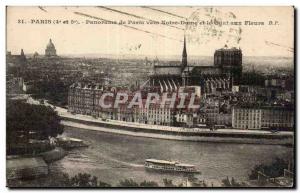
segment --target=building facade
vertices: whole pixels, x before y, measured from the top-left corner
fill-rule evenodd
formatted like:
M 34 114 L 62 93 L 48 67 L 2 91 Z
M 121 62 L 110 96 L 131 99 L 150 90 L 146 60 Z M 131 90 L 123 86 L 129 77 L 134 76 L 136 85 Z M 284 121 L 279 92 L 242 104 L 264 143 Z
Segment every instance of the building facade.
M 233 128 L 240 129 L 257 129 L 255 130 L 264 129 L 275 129 L 290 130 L 294 128 L 294 111 L 292 108 L 286 107 L 269 107 L 265 106 L 267 107 L 233 107 L 232 114 L 232 124 Z
M 281 128 L 285 129 L 286 128 L 293 128 L 294 126 L 294 110 L 289 108 L 283 108 L 279 107 L 275 108 L 268 107 L 264 107 L 261 112 L 262 120 L 262 124 L 261 122 L 262 127 L 267 128 Z
M 232 111 L 232 126 L 233 128 L 242 129 L 254 129 L 258 130 L 262 128 L 261 122 L 261 109 L 257 108 L 236 108 L 234 107 Z
M 179 93 L 174 92 L 168 92 L 168 99 L 175 93 L 176 95 L 174 106 L 171 106 L 171 101 L 166 101 L 163 107 L 161 107 L 161 99 L 145 108 L 146 99 L 144 94 L 140 91 L 135 91 L 137 92 L 141 92 L 143 107 L 135 106 L 129 109 L 129 103 L 135 94 L 135 92 L 131 92 L 114 88 L 105 87 L 98 85 L 75 83 L 69 87 L 68 100 L 68 111 L 75 114 L 89 115 L 98 118 L 140 123 L 158 125 L 166 125 L 171 126 L 179 122 L 181 126 L 186 125 L 192 126 L 193 124 L 197 122 L 197 109 L 191 111 L 186 108 L 191 99 L 191 94 L 195 93 L 194 105 L 199 103 L 201 95 L 200 87 L 190 87 L 178 88 Z M 117 92 L 127 93 L 128 97 L 128 102 L 120 105 L 115 108 L 114 104 Z M 179 94 L 182 92 L 188 93 L 183 102 L 184 108 L 177 109 L 176 106 L 180 103 Z M 111 105 L 107 109 L 100 105 L 101 98 L 103 94 L 108 92 L 113 93 L 113 96 L 108 96 L 104 98 L 104 105 Z

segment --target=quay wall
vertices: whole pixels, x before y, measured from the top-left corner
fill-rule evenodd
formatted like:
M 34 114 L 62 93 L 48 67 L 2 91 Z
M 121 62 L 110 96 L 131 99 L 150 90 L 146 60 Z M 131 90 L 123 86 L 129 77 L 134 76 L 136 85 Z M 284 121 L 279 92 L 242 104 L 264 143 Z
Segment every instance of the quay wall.
M 212 131 L 195 131 L 187 129 L 182 131 L 178 130 L 158 129 L 148 128 L 144 126 L 140 127 L 136 126 L 132 126 L 121 124 L 112 123 L 104 121 L 89 120 L 72 117 L 68 116 L 69 117 L 63 116 L 61 123 L 62 125 L 74 128 L 92 130 L 104 132 L 143 137 L 176 140 L 194 141 L 211 142 L 234 143 L 264 144 L 292 145 L 294 140 L 293 135 L 276 133 L 259 133 L 255 132 L 251 133 L 226 132 Z

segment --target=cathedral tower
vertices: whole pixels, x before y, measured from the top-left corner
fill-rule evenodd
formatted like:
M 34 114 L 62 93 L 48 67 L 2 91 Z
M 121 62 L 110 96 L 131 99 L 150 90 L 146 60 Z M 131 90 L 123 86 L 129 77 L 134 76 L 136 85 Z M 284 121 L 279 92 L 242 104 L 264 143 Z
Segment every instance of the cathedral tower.
M 231 78 L 233 78 L 233 83 L 235 84 L 239 84 L 240 79 L 242 75 L 242 70 L 243 66 L 242 65 L 242 51 L 240 48 L 238 49 L 234 47 L 229 49 L 227 45 L 225 45 L 224 48 L 219 49 L 215 51 L 214 58 L 214 66 L 219 67 L 221 68 L 223 73 L 230 75 Z
M 186 43 L 186 39 L 184 35 L 184 43 L 182 55 L 182 65 L 181 63 L 182 67 L 182 72 L 187 66 L 187 58 Z

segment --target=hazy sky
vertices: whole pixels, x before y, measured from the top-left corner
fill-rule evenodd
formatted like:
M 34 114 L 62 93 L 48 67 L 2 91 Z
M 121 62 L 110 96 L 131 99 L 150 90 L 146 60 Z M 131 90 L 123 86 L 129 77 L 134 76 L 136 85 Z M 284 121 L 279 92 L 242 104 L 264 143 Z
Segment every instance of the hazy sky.
M 58 55 L 67 54 L 85 54 L 92 53 L 120 55 L 124 54 L 160 56 L 165 55 L 181 55 L 183 45 L 182 41 L 185 33 L 187 38 L 187 49 L 188 55 L 199 55 L 212 56 L 215 49 L 221 48 L 226 44 L 230 47 L 240 47 L 246 56 L 293 56 L 294 38 L 294 11 L 292 7 L 174 7 L 112 7 L 106 8 L 97 7 L 7 7 L 7 50 L 15 54 L 19 53 L 22 47 L 27 54 L 36 52 L 43 54 L 50 37 L 56 47 Z M 119 22 L 120 20 L 127 21 L 166 21 L 179 22 L 183 21 L 198 22 L 197 26 L 192 28 L 182 24 L 171 24 L 167 25 L 157 24 L 128 24 L 123 25 L 115 24 L 86 24 L 86 20 L 99 21 L 95 18 Z M 225 25 L 221 26 L 199 24 L 213 19 L 224 22 L 242 22 L 242 25 Z M 42 24 L 30 23 L 39 19 L 51 20 L 51 24 Z M 264 25 L 245 25 L 244 21 L 264 22 Z M 69 24 L 53 24 L 53 20 L 63 21 L 68 20 Z M 268 25 L 270 21 L 278 21 L 278 25 Z M 76 20 L 80 24 L 70 24 L 70 20 Z M 27 24 L 18 23 L 19 19 L 23 19 Z

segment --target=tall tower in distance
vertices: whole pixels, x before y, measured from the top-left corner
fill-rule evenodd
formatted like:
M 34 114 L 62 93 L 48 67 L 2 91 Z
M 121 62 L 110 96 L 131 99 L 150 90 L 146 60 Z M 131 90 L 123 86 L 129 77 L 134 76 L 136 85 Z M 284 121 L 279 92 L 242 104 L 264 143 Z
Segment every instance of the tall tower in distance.
M 234 47 L 229 49 L 227 45 L 225 45 L 224 48 L 219 49 L 215 51 L 214 56 L 214 65 L 221 68 L 223 73 L 228 74 L 233 78 L 234 85 L 235 84 L 239 84 L 240 79 L 242 75 L 242 67 L 243 69 L 242 62 L 242 51 L 240 48 L 238 49 Z
M 182 55 L 182 65 L 181 63 L 182 67 L 182 72 L 187 66 L 187 58 L 186 43 L 186 38 L 184 34 L 184 43 Z
M 22 48 L 21 51 L 19 59 L 20 64 L 26 64 L 27 62 L 26 55 L 25 57 L 24 51 Z
M 48 44 L 45 50 L 45 56 L 48 57 L 53 57 L 57 56 L 56 51 L 54 44 L 53 44 L 51 39 L 50 39 Z
M 189 73 L 190 72 L 186 71 L 185 70 L 187 66 L 187 58 L 186 43 L 186 38 L 184 34 L 184 43 L 182 55 L 182 61 L 181 68 L 182 76 L 181 74 L 182 78 L 182 86 L 186 86 L 188 85 L 188 81 Z

